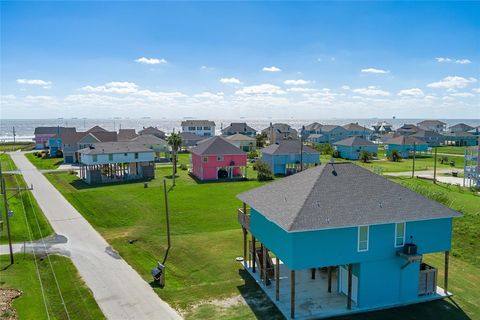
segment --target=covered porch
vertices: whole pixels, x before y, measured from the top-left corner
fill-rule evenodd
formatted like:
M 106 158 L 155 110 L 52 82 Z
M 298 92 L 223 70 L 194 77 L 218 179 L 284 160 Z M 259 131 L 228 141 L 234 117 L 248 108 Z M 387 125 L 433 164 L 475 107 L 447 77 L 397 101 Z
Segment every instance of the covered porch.
M 217 175 L 217 179 L 242 179 L 247 178 L 247 166 L 241 166 L 233 164 L 229 165 L 231 166 L 225 166 L 217 167 L 216 169 Z

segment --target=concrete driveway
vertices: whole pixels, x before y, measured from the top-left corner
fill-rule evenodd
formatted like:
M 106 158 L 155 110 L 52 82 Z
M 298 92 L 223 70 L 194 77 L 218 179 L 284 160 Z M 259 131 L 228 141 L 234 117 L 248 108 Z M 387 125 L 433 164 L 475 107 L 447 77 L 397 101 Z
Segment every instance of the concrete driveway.
M 142 279 L 137 272 L 120 257 L 111 250 L 110 246 L 94 228 L 83 217 L 26 158 L 23 152 L 14 152 L 10 154 L 18 169 L 22 173 L 27 184 L 34 186 L 33 194 L 48 220 L 57 234 L 61 234 L 67 238 L 67 242 L 61 247 L 68 251 L 72 260 L 86 284 L 91 289 L 96 300 L 106 317 L 113 320 L 122 319 L 177 319 L 181 318 L 170 306 L 158 297 L 149 284 Z

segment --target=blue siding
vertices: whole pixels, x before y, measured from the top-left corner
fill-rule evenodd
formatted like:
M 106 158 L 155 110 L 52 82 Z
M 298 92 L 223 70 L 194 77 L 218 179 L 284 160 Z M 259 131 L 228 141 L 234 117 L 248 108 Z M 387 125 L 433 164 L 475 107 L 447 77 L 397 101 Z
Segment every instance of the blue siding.
M 374 154 L 372 153 L 378 154 L 378 146 L 376 145 L 362 146 L 345 146 L 337 145 L 339 146 L 335 146 L 335 147 L 340 154 L 340 157 L 346 159 L 354 160 L 358 160 L 360 156 L 361 151 L 366 151 L 372 154 Z
M 278 155 L 262 154 L 261 159 L 267 163 L 270 167 L 275 175 L 280 174 L 286 174 L 287 170 L 286 169 L 287 164 L 292 165 L 300 162 L 300 154 Z M 303 163 L 308 165 L 309 164 L 320 164 L 320 154 L 307 154 L 303 153 Z
M 397 150 L 400 154 L 402 158 L 408 158 L 411 151 L 412 153 L 414 149 L 414 145 L 406 145 L 388 144 L 387 152 L 387 156 L 390 156 L 393 150 Z M 427 144 L 424 144 L 420 145 L 416 145 L 415 148 L 416 152 L 424 152 L 428 151 L 428 146 Z

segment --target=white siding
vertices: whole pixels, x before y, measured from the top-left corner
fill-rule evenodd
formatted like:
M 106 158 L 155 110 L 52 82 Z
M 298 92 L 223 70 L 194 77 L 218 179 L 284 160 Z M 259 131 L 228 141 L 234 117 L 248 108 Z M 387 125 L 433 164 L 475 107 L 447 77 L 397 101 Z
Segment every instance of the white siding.
M 81 163 L 88 165 L 103 164 L 120 163 L 143 162 L 154 161 L 155 155 L 153 151 L 146 152 L 138 152 L 138 159 L 135 159 L 135 152 L 127 152 L 126 155 L 123 153 L 113 153 L 113 160 L 109 161 L 109 154 L 98 154 L 96 163 L 93 160 L 93 155 L 81 154 Z

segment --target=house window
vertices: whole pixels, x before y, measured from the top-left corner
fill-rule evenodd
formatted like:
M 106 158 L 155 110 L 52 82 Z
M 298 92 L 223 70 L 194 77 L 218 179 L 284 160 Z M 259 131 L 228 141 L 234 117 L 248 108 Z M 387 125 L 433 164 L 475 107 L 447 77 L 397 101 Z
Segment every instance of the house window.
M 108 157 L 109 161 L 113 161 L 113 154 L 109 154 Z
M 203 127 L 204 130 L 210 130 L 210 127 L 205 127 L 207 126 Z
M 196 129 L 196 127 L 188 127 L 188 130 L 191 131 L 195 131 Z
M 358 251 L 360 252 L 364 251 L 368 251 L 369 239 L 369 226 L 359 226 L 358 229 Z
M 125 153 L 124 152 L 124 156 L 127 156 L 129 154 Z
M 137 159 L 139 158 L 139 154 L 138 153 L 134 153 L 134 158 Z
M 92 155 L 92 160 L 93 162 L 97 162 L 97 155 Z
M 405 243 L 405 232 L 406 226 L 404 222 L 402 223 L 396 223 L 395 228 L 395 247 L 402 247 Z
M 208 157 L 203 157 L 203 161 L 204 163 L 208 163 Z
M 198 126 L 200 127 L 195 128 L 198 130 L 202 130 L 202 127 Z
M 218 156 L 217 159 L 217 161 L 224 161 L 224 157 L 222 156 Z

